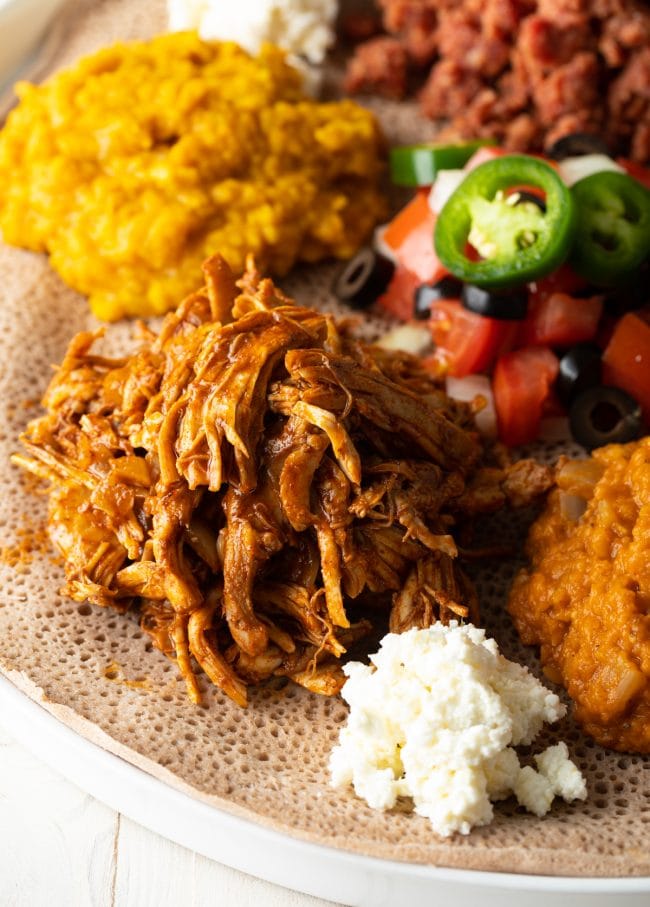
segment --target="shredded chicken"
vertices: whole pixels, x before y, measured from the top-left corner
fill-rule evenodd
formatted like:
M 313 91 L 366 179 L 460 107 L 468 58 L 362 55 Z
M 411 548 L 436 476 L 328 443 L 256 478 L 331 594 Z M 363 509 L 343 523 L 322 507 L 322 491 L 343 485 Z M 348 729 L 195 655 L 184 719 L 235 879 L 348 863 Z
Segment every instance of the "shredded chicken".
M 200 701 L 199 671 L 240 705 L 247 704 L 247 685 L 285 676 L 318 693 L 336 694 L 344 680 L 339 661 L 349 647 L 372 629 L 369 616 L 398 631 L 461 618 L 478 619 L 476 595 L 461 569 L 454 533 L 464 519 L 505 505 L 509 496 L 524 504 L 551 483 L 541 467 L 502 465 L 487 453 L 474 427 L 471 408 L 448 399 L 416 358 L 361 344 L 330 316 L 296 305 L 250 266 L 238 284 L 219 256 L 204 265 L 206 285 L 167 316 L 158 335 L 144 329 L 140 349 L 124 359 L 107 359 L 91 351 L 101 332 L 76 336 L 44 397 L 45 415 L 31 423 L 22 439 L 27 454 L 13 460 L 50 484 L 49 528 L 66 562 L 65 594 L 76 600 L 139 612 L 142 627 L 161 651 L 175 659 L 193 701 Z

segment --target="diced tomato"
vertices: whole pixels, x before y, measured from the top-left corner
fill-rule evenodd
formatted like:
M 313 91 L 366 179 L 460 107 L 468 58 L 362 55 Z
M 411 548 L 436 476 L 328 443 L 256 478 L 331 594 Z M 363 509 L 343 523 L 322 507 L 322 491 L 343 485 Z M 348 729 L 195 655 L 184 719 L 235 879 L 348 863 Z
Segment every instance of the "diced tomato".
M 572 296 L 580 293 L 587 288 L 588 284 L 586 280 L 571 269 L 568 265 L 564 264 L 554 272 L 540 279 L 534 284 L 530 284 L 530 291 L 538 297 L 542 298 L 557 292 L 564 293 Z
M 575 298 L 563 292 L 541 293 L 534 292 L 529 294 L 529 310 L 520 332 L 520 343 L 524 346 L 537 346 L 568 347 L 578 343 L 593 340 L 596 336 L 603 308 L 603 298 L 599 296 L 584 298 Z
M 438 300 L 432 304 L 430 326 L 436 349 L 434 353 L 435 360 L 444 362 L 450 375 L 460 377 L 484 371 L 490 366 L 497 356 L 512 346 L 517 328 L 516 323 L 484 317 L 469 311 L 457 300 Z
M 634 161 L 628 159 L 618 158 L 617 163 L 621 165 L 628 174 L 650 190 L 650 169 Z
M 535 440 L 538 434 L 543 409 L 559 370 L 559 361 L 552 351 L 544 347 L 525 347 L 501 356 L 497 361 L 493 374 L 493 390 L 500 438 L 506 445 L 513 446 L 529 443 Z
M 422 189 L 417 191 L 411 200 L 397 214 L 387 225 L 383 235 L 384 240 L 394 251 L 398 250 L 413 230 L 420 226 L 424 220 L 431 218 L 433 227 L 435 220 L 435 216 L 428 206 L 428 189 Z
M 603 354 L 603 383 L 623 389 L 641 404 L 645 420 L 650 424 L 650 310 L 626 313 L 619 321 Z
M 410 321 L 414 315 L 414 305 L 415 291 L 422 282 L 418 277 L 406 268 L 398 265 L 395 270 L 387 288 L 383 294 L 378 298 L 377 303 L 388 312 L 402 321 Z
M 554 418 L 566 416 L 567 412 L 566 408 L 560 400 L 554 388 L 552 388 L 542 406 L 542 418 Z
M 420 283 L 435 283 L 448 273 L 439 261 L 435 251 L 433 238 L 436 216 L 428 204 L 428 193 L 420 191 L 414 197 L 396 216 L 388 225 L 383 234 L 383 241 L 393 252 L 399 264 L 417 276 Z
M 595 343 L 602 351 L 606 348 L 611 340 L 613 334 L 618 322 L 618 318 L 606 312 L 601 318 L 595 339 Z

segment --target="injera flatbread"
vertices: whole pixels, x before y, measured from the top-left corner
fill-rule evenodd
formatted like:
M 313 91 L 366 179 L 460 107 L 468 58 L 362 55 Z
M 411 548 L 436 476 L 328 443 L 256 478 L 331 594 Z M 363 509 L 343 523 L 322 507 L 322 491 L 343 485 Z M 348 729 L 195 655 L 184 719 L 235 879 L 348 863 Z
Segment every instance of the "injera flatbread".
M 49 380 L 51 364 L 60 361 L 72 333 L 93 326 L 85 301 L 63 285 L 42 256 L 4 247 L 0 250 L 0 402 L 3 412 L 0 435 L 0 526 L 4 548 L 0 572 L 0 669 L 12 682 L 75 731 L 193 797 L 286 834 L 372 856 L 449 867 L 579 876 L 638 876 L 650 874 L 650 759 L 607 752 L 581 735 L 569 717 L 544 735 L 540 747 L 564 738 L 588 781 L 589 800 L 569 805 L 559 802 L 543 821 L 526 814 L 511 801 L 497 806 L 494 824 L 448 841 L 436 837 L 427 820 L 399 807 L 389 813 L 374 812 L 351 793 L 329 788 L 326 761 L 347 713 L 341 699 L 324 699 L 295 686 L 272 685 L 252 693 L 249 709 L 243 711 L 201 677 L 206 703 L 198 708 L 189 701 L 175 665 L 153 648 L 134 617 L 64 600 L 56 593 L 64 577 L 42 533 L 46 501 L 7 460 L 26 421 L 37 414 L 36 404 Z M 146 37 L 164 26 L 161 6 L 132 0 L 106 0 L 81 9 L 72 26 L 60 64 L 119 38 Z M 517 565 L 511 562 L 488 564 L 478 576 L 485 625 L 507 656 L 526 663 L 540 676 L 534 653 L 521 647 L 503 609 L 506 590 Z M 328 292 L 332 266 L 304 270 L 282 284 L 302 302 L 334 307 Z M 429 133 L 432 127 L 419 121 L 412 108 L 375 103 L 391 139 Z M 109 329 L 109 346 L 120 349 L 129 342 L 130 326 L 117 324 Z M 523 534 L 522 525 L 507 516 L 498 531 L 511 537 Z M 546 458 L 558 454 L 558 447 L 537 448 Z M 367 335 L 378 327 L 369 321 Z

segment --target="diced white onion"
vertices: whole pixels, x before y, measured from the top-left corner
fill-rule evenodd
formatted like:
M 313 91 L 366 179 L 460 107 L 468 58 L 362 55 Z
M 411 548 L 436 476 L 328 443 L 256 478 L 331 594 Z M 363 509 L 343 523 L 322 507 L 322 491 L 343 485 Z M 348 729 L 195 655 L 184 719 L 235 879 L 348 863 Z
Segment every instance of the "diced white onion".
M 413 324 L 403 324 L 389 331 L 378 340 L 376 344 L 386 350 L 395 350 L 409 353 L 415 355 L 421 355 L 427 352 L 432 346 L 432 338 L 430 332 L 426 327 Z
M 607 155 L 601 154 L 589 154 L 563 159 L 558 166 L 560 175 L 566 185 L 570 187 L 582 179 L 598 172 L 608 171 L 625 172 L 623 168 Z
M 457 169 L 452 169 L 448 170 L 441 170 L 438 174 L 427 199 L 430 208 L 435 214 L 439 214 L 449 198 L 465 179 L 468 174 L 465 170 Z
M 587 509 L 587 501 L 582 497 L 561 491 L 560 494 L 560 511 L 563 518 L 572 522 L 579 520 Z
M 480 433 L 486 437 L 491 438 L 497 437 L 497 424 L 496 413 L 491 385 L 489 378 L 483 375 L 469 375 L 462 378 L 447 376 L 446 381 L 446 394 L 453 399 L 464 402 L 471 402 L 477 397 L 482 397 L 485 401 L 485 405 L 475 417 L 476 424 Z

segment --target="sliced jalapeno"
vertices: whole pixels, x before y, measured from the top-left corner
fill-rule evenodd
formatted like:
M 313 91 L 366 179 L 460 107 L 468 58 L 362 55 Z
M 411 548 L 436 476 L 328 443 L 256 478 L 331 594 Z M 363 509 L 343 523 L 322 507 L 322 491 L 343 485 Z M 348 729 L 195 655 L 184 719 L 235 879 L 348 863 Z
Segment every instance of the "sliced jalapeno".
M 437 255 L 446 268 L 458 278 L 482 287 L 505 288 L 529 282 L 555 270 L 569 254 L 574 216 L 574 205 L 569 191 L 550 165 L 538 159 L 521 155 L 507 155 L 484 163 L 471 172 L 445 204 L 437 220 L 434 237 Z M 516 194 L 508 198 L 506 190 L 520 186 L 534 186 L 545 194 L 546 212 L 533 203 L 517 203 Z M 477 261 L 466 253 L 469 244 L 481 257 Z
M 410 187 L 429 186 L 433 184 L 439 171 L 462 168 L 465 164 L 480 147 L 496 144 L 493 140 L 477 140 L 463 143 L 446 145 L 422 144 L 391 148 L 389 159 L 391 180 L 397 185 Z
M 613 286 L 626 280 L 638 269 L 650 254 L 650 191 L 626 174 L 612 171 L 603 171 L 584 178 L 571 188 L 576 210 L 576 231 L 571 260 L 574 269 L 594 283 L 604 286 Z

